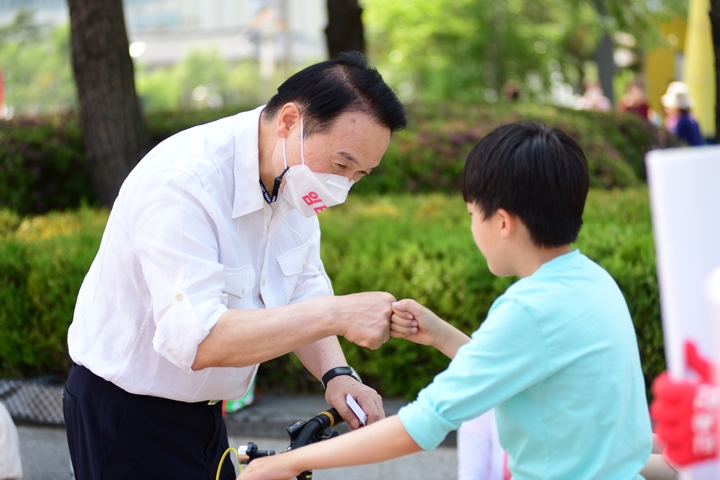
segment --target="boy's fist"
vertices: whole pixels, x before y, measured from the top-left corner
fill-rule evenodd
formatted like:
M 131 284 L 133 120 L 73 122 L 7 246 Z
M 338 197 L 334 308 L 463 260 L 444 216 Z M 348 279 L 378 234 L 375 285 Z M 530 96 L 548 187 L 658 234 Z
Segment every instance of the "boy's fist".
M 433 345 L 438 323 L 445 323 L 431 311 L 414 300 L 407 299 L 392 303 L 392 309 L 393 313 L 391 317 L 390 336 L 397 338 L 404 338 L 416 343 L 426 345 Z
M 650 410 L 651 416 L 657 423 L 656 433 L 667 446 L 664 453 L 668 460 L 678 465 L 682 466 L 718 457 L 718 411 L 720 396 L 718 389 L 713 380 L 713 369 L 711 363 L 699 355 L 693 342 L 685 342 L 685 352 L 687 365 L 699 374 L 699 380 L 693 381 L 672 379 L 665 371 L 653 382 L 653 391 L 655 398 Z

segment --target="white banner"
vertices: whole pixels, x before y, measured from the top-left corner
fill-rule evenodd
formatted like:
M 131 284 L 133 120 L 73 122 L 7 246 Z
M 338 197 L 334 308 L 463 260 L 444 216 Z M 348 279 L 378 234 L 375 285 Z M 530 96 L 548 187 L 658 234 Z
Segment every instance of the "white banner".
M 694 342 L 700 354 L 720 365 L 720 344 L 713 341 L 715 329 L 710 301 L 706 295 L 706 284 L 712 271 L 720 266 L 720 146 L 655 150 L 647 153 L 646 160 L 655 246 L 666 356 L 669 373 L 676 378 L 695 378 L 685 367 L 684 344 L 688 339 Z M 680 478 L 690 480 L 720 480 L 720 461 L 697 465 L 683 470 Z

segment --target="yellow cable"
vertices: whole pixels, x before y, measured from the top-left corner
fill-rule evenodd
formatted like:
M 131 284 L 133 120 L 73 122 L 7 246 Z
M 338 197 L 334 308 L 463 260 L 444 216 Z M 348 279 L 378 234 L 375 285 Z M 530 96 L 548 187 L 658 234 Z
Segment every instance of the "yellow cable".
M 234 452 L 238 461 L 240 472 L 244 471 L 242 466 L 239 462 L 239 458 L 238 451 L 234 448 L 229 446 L 223 454 L 220 460 L 217 471 L 216 476 L 216 480 L 219 480 L 222 466 L 226 456 L 227 456 L 230 451 Z

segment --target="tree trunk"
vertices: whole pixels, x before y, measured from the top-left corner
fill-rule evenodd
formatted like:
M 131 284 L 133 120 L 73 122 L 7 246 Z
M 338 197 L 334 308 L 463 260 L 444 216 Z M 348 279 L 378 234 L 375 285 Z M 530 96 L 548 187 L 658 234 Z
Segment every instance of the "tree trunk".
M 133 64 L 129 54 L 129 48 L 121 0 L 68 0 L 71 25 L 72 61 L 80 108 L 80 125 L 83 136 L 88 164 L 97 198 L 102 205 L 111 206 L 115 199 L 122 183 L 130 171 L 146 152 L 149 141 L 135 89 Z
M 715 88 L 716 92 L 715 99 L 715 143 L 720 145 L 720 0 L 711 0 L 710 16 L 715 62 Z
M 361 15 L 363 10 L 359 5 L 357 0 L 327 0 L 328 25 L 325 31 L 329 55 L 331 58 L 340 52 L 353 50 L 365 53 L 365 44 L 363 27 Z
M 602 37 L 595 51 L 594 58 L 597 64 L 599 80 L 602 87 L 604 95 L 614 104 L 613 78 L 616 70 L 614 59 L 614 46 L 612 40 L 607 32 L 603 32 Z M 596 8 L 600 16 L 605 17 L 609 16 L 607 9 L 601 1 L 595 1 Z

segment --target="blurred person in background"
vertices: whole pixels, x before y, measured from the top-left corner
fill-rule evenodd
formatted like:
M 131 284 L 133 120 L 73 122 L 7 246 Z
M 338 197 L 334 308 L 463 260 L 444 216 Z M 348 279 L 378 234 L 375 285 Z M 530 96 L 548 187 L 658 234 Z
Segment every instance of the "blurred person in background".
M 638 116 L 644 120 L 648 120 L 649 116 L 649 107 L 642 83 L 639 79 L 635 79 L 627 85 L 625 94 L 620 98 L 617 104 L 617 110 L 622 113 L 632 113 Z
M 587 80 L 585 83 L 585 90 L 583 96 L 576 101 L 575 107 L 582 110 L 589 110 L 609 112 L 612 108 L 611 102 L 604 94 L 601 84 L 596 80 Z
M 514 80 L 510 79 L 503 86 L 502 91 L 503 97 L 507 100 L 511 102 L 515 102 L 519 101 L 521 94 L 521 88 L 519 82 Z
M 463 423 L 457 431 L 458 480 L 510 480 L 512 476 L 507 466 L 508 456 L 500 444 L 494 409 L 491 409 L 478 417 Z
M 690 112 L 694 102 L 690 96 L 688 87 L 684 82 L 676 81 L 669 84 L 665 94 L 660 98 L 665 112 L 665 125 L 667 129 L 690 146 L 700 146 L 705 144 L 697 122 Z

